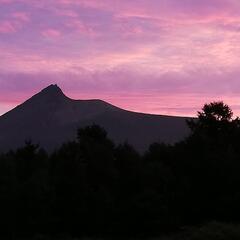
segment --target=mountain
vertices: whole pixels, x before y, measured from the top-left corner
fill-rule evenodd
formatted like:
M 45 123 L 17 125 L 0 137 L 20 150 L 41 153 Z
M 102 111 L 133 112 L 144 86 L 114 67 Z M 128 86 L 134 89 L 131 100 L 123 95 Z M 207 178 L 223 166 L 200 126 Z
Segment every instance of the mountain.
M 16 148 L 23 145 L 26 140 L 32 140 L 33 143 L 37 143 L 48 150 L 52 150 L 65 141 L 76 139 L 77 128 L 93 124 L 98 124 L 106 129 L 111 139 L 116 143 L 120 143 L 126 141 L 141 151 L 146 150 L 149 145 L 154 142 L 158 142 L 173 143 L 182 139 L 187 135 L 189 131 L 186 124 L 186 118 L 138 113 L 124 110 L 101 100 L 74 100 L 67 97 L 57 85 L 51 85 L 32 97 L 28 100 L 0 117 L 0 151 L 5 151 L 11 148 Z

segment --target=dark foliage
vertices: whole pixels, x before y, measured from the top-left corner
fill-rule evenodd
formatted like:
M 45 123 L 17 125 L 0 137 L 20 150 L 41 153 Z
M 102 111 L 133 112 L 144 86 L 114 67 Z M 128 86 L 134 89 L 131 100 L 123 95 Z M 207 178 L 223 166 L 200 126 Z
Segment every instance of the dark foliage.
M 95 125 L 79 129 L 76 141 L 66 143 L 58 150 L 50 155 L 31 142 L 27 142 L 24 148 L 0 155 L 0 236 L 13 239 L 17 236 L 27 237 L 44 234 L 51 236 L 60 234 L 74 236 L 83 236 L 87 235 L 100 236 L 138 235 L 142 236 L 157 235 L 176 231 L 187 225 L 191 226 L 213 221 L 240 223 L 240 141 L 240 122 L 238 118 L 234 119 L 231 109 L 221 102 L 214 102 L 203 107 L 197 118 L 188 123 L 192 131 L 188 138 L 174 146 L 156 143 L 152 144 L 143 156 L 127 143 L 117 146 L 108 138 L 105 130 Z

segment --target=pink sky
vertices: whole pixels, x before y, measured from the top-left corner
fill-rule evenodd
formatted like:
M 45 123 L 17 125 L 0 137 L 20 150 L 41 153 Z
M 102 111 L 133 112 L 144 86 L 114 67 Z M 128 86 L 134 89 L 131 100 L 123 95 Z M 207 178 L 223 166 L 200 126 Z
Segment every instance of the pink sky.
M 223 100 L 232 107 L 236 115 L 240 115 L 240 7 L 240 0 L 62 0 L 0 0 L 0 115 L 7 111 L 51 83 L 57 83 L 68 96 L 78 99 L 100 98 L 116 105 L 130 110 L 161 114 L 189 116 L 194 116 L 204 103 L 215 100 Z

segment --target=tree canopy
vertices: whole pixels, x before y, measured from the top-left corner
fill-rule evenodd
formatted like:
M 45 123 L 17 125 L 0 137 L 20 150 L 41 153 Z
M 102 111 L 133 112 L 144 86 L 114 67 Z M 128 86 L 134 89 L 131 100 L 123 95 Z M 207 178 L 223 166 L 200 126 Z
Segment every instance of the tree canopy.
M 43 234 L 54 236 L 61 234 L 77 237 L 88 236 L 143 236 L 157 235 L 176 232 L 186 226 L 195 226 L 212 221 L 240 223 L 240 192 L 239 188 L 240 180 L 239 119 L 235 118 L 230 107 L 222 102 L 214 102 L 205 105 L 196 118 L 188 122 L 191 129 L 191 135 L 179 143 L 172 145 L 160 143 L 153 143 L 145 154 L 140 154 L 130 145 L 126 143 L 119 145 L 114 144 L 102 127 L 94 125 L 79 129 L 75 140 L 64 144 L 52 154 L 48 154 L 37 145 L 27 142 L 25 147 L 0 155 L 0 237 L 14 239 L 15 235 L 23 238 Z

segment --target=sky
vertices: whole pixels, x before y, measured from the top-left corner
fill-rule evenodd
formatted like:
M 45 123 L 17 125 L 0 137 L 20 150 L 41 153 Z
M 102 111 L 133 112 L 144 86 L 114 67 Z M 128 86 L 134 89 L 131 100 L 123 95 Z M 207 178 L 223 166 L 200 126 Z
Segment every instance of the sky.
M 184 116 L 195 116 L 197 111 L 201 109 L 204 103 L 221 100 L 230 105 L 236 115 L 240 115 L 240 0 L 234 0 L 0 0 L 0 115 L 17 105 L 50 84 L 58 84 L 67 96 L 76 99 L 86 99 L 99 98 L 126 109 L 140 112 Z

